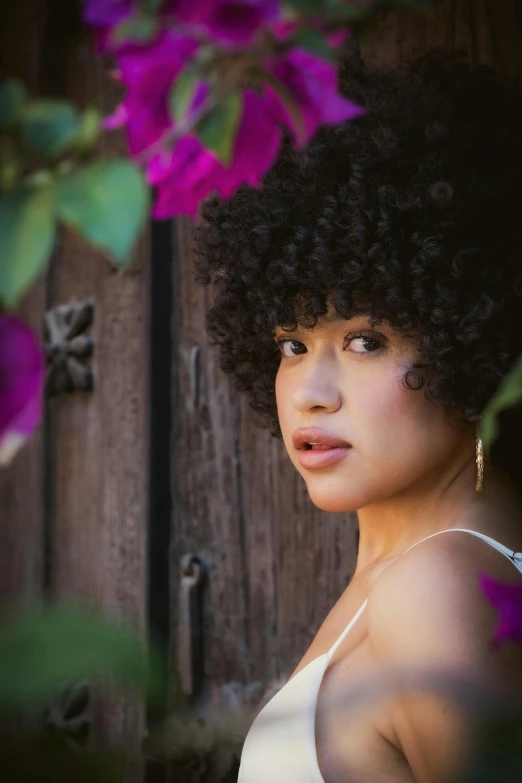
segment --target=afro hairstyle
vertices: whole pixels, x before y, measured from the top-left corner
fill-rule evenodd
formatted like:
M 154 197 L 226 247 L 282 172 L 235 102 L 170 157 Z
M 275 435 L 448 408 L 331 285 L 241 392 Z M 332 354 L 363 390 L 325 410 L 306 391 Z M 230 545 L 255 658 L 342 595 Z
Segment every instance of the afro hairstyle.
M 273 337 L 275 326 L 311 328 L 332 305 L 340 316 L 348 319 L 362 305 L 374 324 L 385 321 L 398 330 L 417 331 L 421 358 L 404 373 L 406 387 L 441 403 L 465 423 L 474 422 L 522 352 L 522 116 L 520 95 L 487 67 L 472 69 L 435 53 L 394 68 L 366 66 L 359 57 L 346 58 L 340 69 L 340 92 L 365 108 L 365 114 L 341 125 L 321 127 L 304 149 L 295 149 L 286 132 L 278 158 L 259 188 L 244 185 L 227 201 L 213 195 L 204 205 L 196 234 L 196 280 L 218 288 L 205 324 L 212 343 L 220 345 L 220 364 L 239 390 L 247 393 L 259 426 L 269 426 L 273 435 L 281 437 L 275 401 L 275 379 L 281 356 Z M 501 432 L 490 455 L 494 463 L 508 470 L 514 483 L 522 489 L 522 461 L 517 458 L 522 429 L 521 405 L 501 414 Z

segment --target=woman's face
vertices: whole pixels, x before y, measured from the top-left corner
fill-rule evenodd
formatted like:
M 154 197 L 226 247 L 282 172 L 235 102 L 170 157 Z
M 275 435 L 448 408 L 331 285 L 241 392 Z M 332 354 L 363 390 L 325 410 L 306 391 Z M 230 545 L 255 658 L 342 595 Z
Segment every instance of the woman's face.
M 292 333 L 276 328 L 274 335 L 282 354 L 276 378 L 276 397 L 279 420 L 285 445 L 293 463 L 306 482 L 311 499 L 320 508 L 330 511 L 358 510 L 368 505 L 406 492 L 427 489 L 440 477 L 442 467 L 461 452 L 464 442 L 469 449 L 469 433 L 448 423 L 446 412 L 439 403 L 427 400 L 423 391 L 409 391 L 402 382 L 405 373 L 419 356 L 415 335 L 399 333 L 386 323 L 370 328 L 368 316 L 357 316 L 349 320 L 339 318 L 330 312 L 312 329 L 299 328 Z M 323 442 L 333 438 L 341 443 Z

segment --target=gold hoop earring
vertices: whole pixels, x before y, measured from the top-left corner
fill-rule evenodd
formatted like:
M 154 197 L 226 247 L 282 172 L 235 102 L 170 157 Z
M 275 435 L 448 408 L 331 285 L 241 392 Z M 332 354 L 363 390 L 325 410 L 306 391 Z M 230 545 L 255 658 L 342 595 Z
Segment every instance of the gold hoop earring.
M 479 492 L 482 490 L 483 486 L 484 462 L 483 447 L 482 441 L 479 435 L 479 429 L 477 424 L 476 437 L 476 464 L 477 468 L 476 483 L 476 491 Z

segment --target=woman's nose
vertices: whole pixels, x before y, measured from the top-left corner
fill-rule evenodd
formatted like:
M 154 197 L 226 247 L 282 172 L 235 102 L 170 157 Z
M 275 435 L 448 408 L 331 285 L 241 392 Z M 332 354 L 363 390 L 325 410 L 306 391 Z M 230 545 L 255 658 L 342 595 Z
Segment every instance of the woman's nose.
M 304 413 L 317 409 L 329 412 L 335 412 L 341 407 L 342 401 L 342 397 L 339 389 L 332 379 L 327 377 L 324 372 L 317 368 L 313 372 L 308 374 L 300 380 L 294 388 L 292 396 L 292 400 L 295 407 L 299 412 Z

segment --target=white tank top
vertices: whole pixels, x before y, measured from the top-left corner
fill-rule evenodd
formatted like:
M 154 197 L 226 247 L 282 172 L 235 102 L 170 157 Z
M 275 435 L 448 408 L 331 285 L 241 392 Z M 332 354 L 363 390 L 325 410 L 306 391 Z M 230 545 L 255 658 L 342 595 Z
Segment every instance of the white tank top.
M 267 703 L 254 720 L 243 746 L 238 783 L 325 783 L 319 768 L 315 740 L 315 718 L 318 695 L 323 676 L 333 655 L 363 612 L 367 604 L 366 600 L 337 640 L 328 651 L 312 661 L 302 669 Z M 435 533 L 418 542 L 414 546 L 436 535 L 447 532 L 466 532 L 482 539 L 510 559 L 522 574 L 522 553 L 516 553 L 486 535 L 467 529 L 454 528 Z

